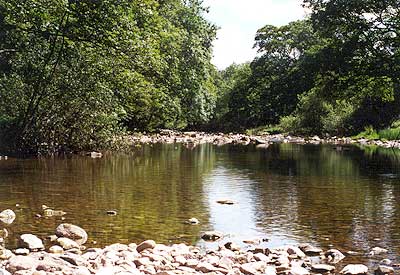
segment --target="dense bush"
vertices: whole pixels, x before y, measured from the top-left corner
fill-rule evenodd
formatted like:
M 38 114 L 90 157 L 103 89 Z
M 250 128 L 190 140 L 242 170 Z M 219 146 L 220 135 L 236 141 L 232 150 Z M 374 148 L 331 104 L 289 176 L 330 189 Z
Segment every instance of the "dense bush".
M 209 79 L 215 70 L 210 63 L 212 42 L 215 37 L 215 27 L 203 18 L 205 10 L 200 0 L 142 1 L 83 0 L 78 1 L 42 0 L 0 0 L 0 146 L 11 150 L 30 153 L 98 149 L 108 146 L 110 141 L 123 129 L 134 130 L 153 130 L 160 127 L 180 128 L 205 122 L 211 119 L 215 106 L 216 91 L 213 79 Z

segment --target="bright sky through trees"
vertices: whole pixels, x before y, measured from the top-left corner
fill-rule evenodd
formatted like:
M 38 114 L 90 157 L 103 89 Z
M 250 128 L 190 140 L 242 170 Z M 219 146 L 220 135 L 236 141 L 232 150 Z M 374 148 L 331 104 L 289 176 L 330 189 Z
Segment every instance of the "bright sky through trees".
M 257 52 L 252 48 L 254 43 L 254 37 L 257 30 L 267 24 L 281 26 L 295 20 L 302 19 L 306 13 L 302 6 L 302 0 L 250 0 L 246 1 L 242 0 L 205 0 L 204 5 L 210 7 L 210 12 L 204 16 L 220 28 L 217 35 L 217 39 L 214 43 L 214 56 L 212 61 L 219 69 L 223 69 L 233 63 L 241 63 L 252 60 Z

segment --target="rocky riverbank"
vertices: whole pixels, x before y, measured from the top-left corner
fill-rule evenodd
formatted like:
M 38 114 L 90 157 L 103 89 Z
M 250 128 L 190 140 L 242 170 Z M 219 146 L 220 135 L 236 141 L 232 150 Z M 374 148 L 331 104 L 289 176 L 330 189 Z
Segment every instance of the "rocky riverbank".
M 377 275 L 394 274 L 399 266 L 386 259 L 381 260 L 372 270 L 361 264 L 342 264 L 346 256 L 338 250 L 330 249 L 326 251 L 308 244 L 284 246 L 272 249 L 260 246 L 260 242 L 252 242 L 248 249 L 244 250 L 234 243 L 223 240 L 223 234 L 218 232 L 204 232 L 201 237 L 205 240 L 212 241 L 218 241 L 218 248 L 206 251 L 201 248 L 184 244 L 163 245 L 149 239 L 138 244 L 133 243 L 125 244 L 116 243 L 102 248 L 89 248 L 85 247 L 88 237 L 86 231 L 78 226 L 66 223 L 58 225 L 53 235 L 48 236 L 46 242 L 33 234 L 24 234 L 20 236 L 18 241 L 19 247 L 11 251 L 4 245 L 7 234 L 0 238 L 0 275 L 7 275 L 11 274 L 20 275 L 88 275 L 92 274 L 103 275 L 170 275 L 185 274 L 192 275 L 197 274 L 220 275 L 292 275 L 347 274 L 352 275 L 373 273 Z M 1 221 L 11 224 L 16 217 L 12 210 L 6 210 L 0 213 Z M 387 253 L 386 249 L 375 247 L 367 257 L 374 257 L 378 255 Z
M 346 145 L 351 144 L 370 145 L 374 145 L 389 148 L 400 148 L 400 140 L 394 141 L 369 140 L 367 139 L 354 139 L 347 137 L 336 137 L 322 138 L 317 136 L 307 137 L 292 136 L 280 134 L 272 135 L 256 135 L 234 134 L 195 132 L 180 132 L 169 130 L 162 130 L 156 134 L 136 134 L 128 137 L 128 142 L 132 144 L 174 143 L 182 143 L 192 148 L 199 144 L 208 143 L 217 145 L 232 144 L 241 144 L 246 145 L 251 144 L 255 144 L 261 147 L 266 147 L 270 144 L 275 143 L 317 144 L 323 144 Z

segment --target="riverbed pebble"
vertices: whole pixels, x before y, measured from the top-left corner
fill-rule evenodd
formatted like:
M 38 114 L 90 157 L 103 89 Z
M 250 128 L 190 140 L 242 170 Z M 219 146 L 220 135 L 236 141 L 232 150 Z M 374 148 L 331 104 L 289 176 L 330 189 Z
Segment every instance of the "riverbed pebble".
M 212 249 L 205 250 L 199 247 L 178 244 L 168 245 L 158 244 L 153 240 L 145 240 L 138 245 L 134 243 L 128 244 L 115 243 L 103 248 L 88 248 L 82 253 L 81 249 L 86 249 L 74 241 L 65 237 L 61 237 L 57 239 L 61 246 L 50 246 L 46 251 L 28 251 L 29 255 L 14 255 L 11 251 L 4 249 L 0 251 L 9 251 L 8 257 L 0 258 L 0 270 L 6 275 L 12 274 L 19 275 L 45 274 L 64 275 L 114 274 L 123 275 L 176 275 L 180 274 L 191 275 L 199 275 L 204 274 L 215 275 L 301 275 L 333 273 L 336 269 L 336 265 L 325 264 L 327 260 L 317 256 L 308 257 L 303 251 L 322 252 L 319 248 L 303 244 L 298 246 L 294 245 L 275 248 L 257 247 L 252 246 L 249 250 L 245 250 L 229 242 L 222 244 L 221 242 Z M 348 265 L 342 269 L 341 273 L 352 275 L 365 274 L 369 271 L 365 265 Z M 375 271 L 377 275 L 393 274 L 394 268 L 381 263 Z M 324 254 L 329 255 L 334 254 L 338 251 L 329 250 Z M 65 243 L 72 244 L 73 249 L 67 249 Z M 62 249 L 62 243 L 66 249 Z

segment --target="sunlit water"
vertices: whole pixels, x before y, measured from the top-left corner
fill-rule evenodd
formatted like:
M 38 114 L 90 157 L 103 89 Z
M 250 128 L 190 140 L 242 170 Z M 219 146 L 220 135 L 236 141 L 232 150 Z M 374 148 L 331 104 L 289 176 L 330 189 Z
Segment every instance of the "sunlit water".
M 201 231 L 216 230 L 224 233 L 226 238 L 221 243 L 231 240 L 246 247 L 242 240 L 260 238 L 270 239 L 260 245 L 270 247 L 303 242 L 309 242 L 326 249 L 334 247 L 346 252 L 350 250 L 358 252 L 359 256 L 348 257 L 347 262 L 356 261 L 371 264 L 379 259 L 364 256 L 374 247 L 379 246 L 389 249 L 389 255 L 383 255 L 397 262 L 400 252 L 400 151 L 388 149 L 281 144 L 259 149 L 254 146 L 226 146 L 200 145 L 190 150 L 182 145 L 165 145 L 143 146 L 130 155 L 110 155 L 100 159 L 84 157 L 28 159 L 9 159 L 0 161 L 0 211 L 10 207 L 17 213 L 17 219 L 10 225 L 0 224 L 8 229 L 10 236 L 7 241 L 8 247 L 16 247 L 15 239 L 22 233 L 33 233 L 43 237 L 53 234 L 58 224 L 65 222 L 76 224 L 84 228 L 89 234 L 88 246 L 102 246 L 116 242 L 128 243 L 151 239 L 164 243 L 184 242 L 190 244 L 197 244 L 205 248 L 218 246 L 200 240 Z M 57 216 L 36 218 L 36 214 L 42 214 L 42 204 L 68 213 L 64 216 Z M 198 225 L 190 225 L 184 222 L 192 217 L 198 218 L 202 222 Z M 229 199 L 235 201 L 235 205 L 223 205 L 216 203 L 220 199 Z M 114 216 L 107 215 L 106 210 L 116 210 L 118 214 Z

